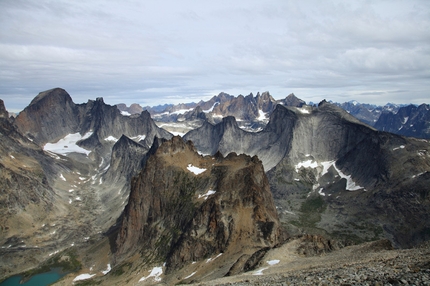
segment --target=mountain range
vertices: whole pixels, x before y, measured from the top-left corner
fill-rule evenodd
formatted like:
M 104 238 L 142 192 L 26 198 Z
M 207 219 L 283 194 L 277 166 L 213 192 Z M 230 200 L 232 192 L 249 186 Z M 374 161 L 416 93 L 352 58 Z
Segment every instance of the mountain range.
M 323 101 L 316 105 L 307 105 L 292 94 L 278 102 L 268 93 L 235 97 L 223 93 L 197 105 L 168 106 L 171 111 L 143 111 L 134 114 L 123 105 L 109 106 L 100 98 L 76 105 L 64 89 L 57 88 L 39 93 L 16 118 L 10 118 L 0 100 L 0 166 L 1 188 L 0 279 L 40 266 L 53 267 L 55 263 L 76 261 L 72 272 L 56 284 L 67 285 L 92 278 L 85 282 L 104 285 L 128 285 L 161 283 L 172 284 L 208 281 L 253 270 L 264 264 L 266 256 L 282 248 L 286 241 L 311 234 L 316 240 L 306 252 L 330 251 L 348 245 L 384 239 L 398 249 L 416 246 L 430 239 L 430 154 L 428 141 L 375 129 L 332 102 Z M 417 133 L 429 108 L 424 105 L 417 108 L 399 107 L 396 113 L 382 113 L 376 122 L 400 116 L 402 126 L 408 125 Z M 159 127 L 168 123 L 188 124 L 184 136 L 177 136 Z
M 254 97 L 252 93 L 245 97 L 241 95 L 235 97 L 225 93 L 221 93 L 207 101 L 201 101 L 198 103 L 193 103 L 173 105 L 161 105 L 154 107 L 147 106 L 143 108 L 137 104 L 133 104 L 128 107 L 124 104 L 118 104 L 117 107 L 126 114 L 132 114 L 147 110 L 156 121 L 165 123 L 170 122 L 179 122 L 183 125 L 190 124 L 190 128 L 185 130 L 194 129 L 204 121 L 207 120 L 212 123 L 218 123 L 223 117 L 234 116 L 239 123 L 242 129 L 249 131 L 259 131 L 263 129 L 275 107 L 278 103 L 285 106 L 291 106 L 300 107 L 306 104 L 306 102 L 298 98 L 293 94 L 288 95 L 285 99 L 279 100 L 275 100 L 268 91 Z M 391 103 L 381 106 L 353 101 L 342 103 L 332 103 L 340 107 L 361 121 L 379 130 L 406 136 L 426 139 L 430 139 L 430 108 L 428 104 L 414 105 L 400 105 Z M 175 131 L 175 126 L 163 125 L 169 129 Z M 195 122 L 196 118 L 195 114 L 199 114 L 200 122 Z M 308 105 L 315 105 L 313 102 Z

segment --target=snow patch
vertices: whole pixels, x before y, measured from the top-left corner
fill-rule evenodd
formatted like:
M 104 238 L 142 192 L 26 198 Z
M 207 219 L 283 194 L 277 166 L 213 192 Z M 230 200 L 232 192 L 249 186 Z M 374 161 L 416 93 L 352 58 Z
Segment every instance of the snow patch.
M 144 281 L 149 278 L 153 277 L 154 280 L 158 282 L 161 281 L 160 275 L 161 276 L 163 272 L 162 267 L 154 267 L 150 272 L 149 276 L 143 277 L 138 281 L 140 282 Z
M 332 165 L 336 170 L 341 178 L 343 178 L 347 180 L 347 183 L 346 190 L 353 191 L 361 189 L 365 189 L 364 188 L 356 184 L 352 179 L 350 175 L 346 175 L 343 173 L 338 169 L 337 168 L 333 162 L 333 165 Z
M 120 139 L 115 138 L 115 137 L 111 135 L 104 139 L 105 141 L 116 142 Z
M 408 122 L 409 117 L 404 117 L 403 123 L 401 124 L 406 124 L 407 120 Z
M 196 271 L 192 273 L 184 278 L 185 279 L 187 279 L 191 277 L 196 273 L 198 272 Z
M 323 176 L 328 172 L 329 168 L 333 166 L 333 167 L 339 175 L 342 178 L 346 179 L 347 183 L 346 190 L 353 191 L 361 189 L 362 189 L 366 190 L 362 187 L 356 184 L 352 179 L 350 175 L 347 175 L 343 173 L 336 167 L 335 162 L 336 161 L 324 161 L 326 162 L 321 162 L 320 164 L 323 168 L 322 173 L 321 171 L 320 176 Z M 321 188 L 318 192 L 319 194 L 324 196 L 326 194 L 322 193 L 322 189 Z
M 251 275 L 263 275 L 263 271 L 269 269 L 267 267 L 265 268 L 260 269 L 256 271 Z
M 219 102 L 215 102 L 212 107 L 207 110 L 203 110 L 204 113 L 208 113 L 213 111 L 214 107 L 219 104 Z
M 281 261 L 279 260 L 270 260 L 266 262 L 270 265 L 275 265 L 279 263 Z
M 121 115 L 126 116 L 131 116 L 131 114 L 129 112 L 125 111 L 121 111 Z
M 295 167 L 296 172 L 298 172 L 301 167 L 310 168 L 314 168 L 318 167 L 318 163 L 316 161 L 310 160 L 306 160 L 308 161 L 299 162 Z
M 410 178 L 415 178 L 420 176 L 424 174 L 426 172 L 423 172 L 416 175 L 414 175 Z
M 335 165 L 335 161 L 325 161 L 320 163 L 323 167 L 323 169 L 321 173 L 321 176 L 324 176 L 327 172 L 328 174 L 328 170 L 334 163 Z
M 131 139 L 139 142 L 140 141 L 144 140 L 146 137 L 146 135 L 136 135 L 138 136 L 131 137 Z
M 206 263 L 208 263 L 220 257 L 223 253 L 219 253 L 216 257 L 207 259 Z
M 178 136 L 183 137 L 186 133 L 181 132 L 169 131 L 171 133 L 175 136 Z
M 107 269 L 103 271 L 100 271 L 104 274 L 102 275 L 105 275 L 111 271 L 111 269 L 112 269 L 110 264 L 107 264 Z
M 406 147 L 403 145 L 398 146 L 400 147 L 396 147 L 392 149 L 394 151 L 399 149 L 403 149 Z
M 261 110 L 259 110 L 259 118 L 258 116 L 257 120 L 262 121 L 267 119 L 267 113 L 266 113 Z
M 193 164 L 189 164 L 187 167 L 188 170 L 196 175 L 198 175 L 204 172 L 205 170 L 206 172 L 206 169 L 200 168 L 197 167 L 192 165 Z
M 70 134 L 69 134 L 55 143 L 47 143 L 43 146 L 43 150 L 48 151 L 59 154 L 65 155 L 72 152 L 81 153 L 88 155 L 91 151 L 89 151 L 83 148 L 79 147 L 76 143 L 81 140 L 85 139 L 92 135 L 93 132 L 88 132 L 83 136 L 78 133 Z
M 303 108 L 297 108 L 298 111 L 303 114 L 310 114 L 310 112 L 307 108 L 301 107 Z
M 191 109 L 183 109 L 171 112 L 170 114 L 185 114 L 185 113 L 193 110 L 193 108 L 189 108 Z
M 324 196 L 327 194 L 323 193 L 323 188 L 320 188 L 318 192 L 319 195 Z
M 77 281 L 89 279 L 96 275 L 97 274 L 89 274 L 85 273 L 87 274 L 81 274 L 76 277 L 75 277 L 73 281 Z
M 60 173 L 60 179 L 63 179 L 61 180 L 66 181 L 65 176 L 64 178 L 63 174 Z
M 49 256 L 52 256 L 60 252 L 58 251 L 60 250 L 57 250 L 49 254 Z
M 216 191 L 212 190 L 208 190 L 205 194 L 202 195 L 198 195 L 198 199 L 203 198 L 204 198 L 205 201 L 208 197 L 208 196 L 212 195 L 216 193 Z

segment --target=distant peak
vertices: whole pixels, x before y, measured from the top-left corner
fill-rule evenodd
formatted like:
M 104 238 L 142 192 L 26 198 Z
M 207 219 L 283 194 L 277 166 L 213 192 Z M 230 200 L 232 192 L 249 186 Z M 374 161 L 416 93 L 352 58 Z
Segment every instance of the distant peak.
M 325 100 L 327 99 L 323 99 L 318 105 L 318 107 L 322 106 L 326 104 L 327 104 L 329 103 Z
M 0 118 L 8 118 L 8 113 L 5 107 L 4 102 L 1 98 L 0 101 Z
M 30 105 L 32 105 L 48 97 L 63 97 L 68 101 L 72 101 L 71 97 L 70 96 L 64 89 L 60 88 L 55 88 L 41 92 L 31 101 Z

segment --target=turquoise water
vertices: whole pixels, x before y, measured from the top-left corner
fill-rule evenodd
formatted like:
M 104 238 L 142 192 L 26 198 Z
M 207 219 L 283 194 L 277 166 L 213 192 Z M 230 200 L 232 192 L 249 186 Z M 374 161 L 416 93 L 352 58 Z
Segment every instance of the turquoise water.
M 57 270 L 52 270 L 49 272 L 43 273 L 32 276 L 29 280 L 22 284 L 20 284 L 20 282 L 23 277 L 19 275 L 17 276 L 13 276 L 0 283 L 0 286 L 45 286 L 50 285 L 50 284 L 55 282 L 65 275 L 61 273 Z

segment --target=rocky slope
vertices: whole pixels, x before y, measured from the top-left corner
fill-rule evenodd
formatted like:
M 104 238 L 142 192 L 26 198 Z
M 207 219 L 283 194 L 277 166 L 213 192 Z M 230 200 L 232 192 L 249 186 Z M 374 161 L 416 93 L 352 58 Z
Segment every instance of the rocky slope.
M 184 139 L 193 141 L 197 149 L 203 153 L 212 154 L 218 150 L 226 154 L 233 152 L 257 155 L 262 161 L 268 175 L 282 221 L 290 225 L 290 231 L 314 231 L 359 241 L 387 237 L 397 246 L 410 246 L 429 238 L 428 210 L 430 205 L 428 185 L 430 177 L 430 159 L 429 146 L 427 141 L 411 139 L 387 133 L 377 131 L 362 123 L 341 109 L 323 101 L 318 107 L 286 108 L 278 105 L 265 129 L 257 133 L 248 133 L 238 128 L 234 118 L 226 118 L 217 125 L 205 124 L 200 128 L 185 134 Z M 415 225 L 414 229 L 410 229 L 409 225 Z
M 281 247 L 268 252 L 257 269 L 237 276 L 219 279 L 207 282 L 202 282 L 191 285 L 235 285 L 239 286 L 246 285 L 352 285 L 428 285 L 430 281 L 430 262 L 429 258 L 430 250 L 428 243 L 412 249 L 402 250 L 392 249 L 391 245 L 385 241 L 379 241 L 346 247 L 342 249 L 316 256 L 306 257 L 302 255 L 298 251 L 304 242 L 304 238 L 298 238 L 287 243 Z
M 40 222 L 53 207 L 55 195 L 44 172 L 49 169 L 49 159 L 42 160 L 44 156 L 40 147 L 21 135 L 14 127 L 9 120 L 7 112 L 4 107 L 3 101 L 0 101 L 0 187 L 1 191 L 0 198 L 0 242 L 3 242 L 6 238 L 18 235 Z
M 2 189 L 0 210 L 2 217 L 1 222 L 0 245 L 1 245 L 0 278 L 34 267 L 54 254 L 75 245 L 84 243 L 92 236 L 107 230 L 115 223 L 124 209 L 129 193 L 130 178 L 142 168 L 138 158 L 143 158 L 156 137 L 163 138 L 171 138 L 171 133 L 157 127 L 147 112 L 132 116 L 123 116 L 117 108 L 105 104 L 101 98 L 82 104 L 74 104 L 69 94 L 62 89 L 57 88 L 40 93 L 18 116 L 15 120 L 7 118 L 4 105 L 0 103 L 0 127 L 1 131 L 0 152 L 1 185 Z
M 116 242 L 116 263 L 120 264 L 137 255 L 148 264 L 166 262 L 166 274 L 170 273 L 196 261 L 221 254 L 225 263 L 222 269 L 205 269 L 194 275 L 193 280 L 209 276 L 218 277 L 226 275 L 234 265 L 234 273 L 241 272 L 246 263 L 256 251 L 274 246 L 281 240 L 281 230 L 267 179 L 260 161 L 255 157 L 231 154 L 224 158 L 219 153 L 216 157 L 198 155 L 191 142 L 186 143 L 179 137 L 174 137 L 169 141 L 163 142 L 147 159 L 145 167 L 132 182 L 131 192 Z

